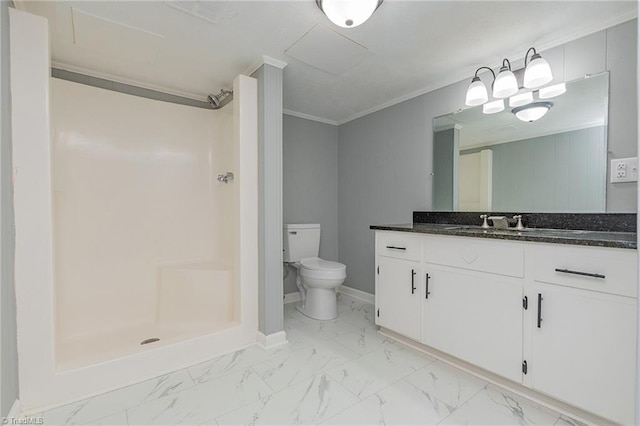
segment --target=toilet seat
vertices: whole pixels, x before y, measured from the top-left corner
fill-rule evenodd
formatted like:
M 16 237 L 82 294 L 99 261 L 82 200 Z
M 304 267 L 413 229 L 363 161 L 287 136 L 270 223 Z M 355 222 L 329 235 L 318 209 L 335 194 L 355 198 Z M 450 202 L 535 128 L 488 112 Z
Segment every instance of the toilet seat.
M 300 274 L 304 277 L 332 280 L 342 279 L 346 278 L 346 265 L 337 262 L 329 261 L 319 258 L 305 258 L 300 260 Z

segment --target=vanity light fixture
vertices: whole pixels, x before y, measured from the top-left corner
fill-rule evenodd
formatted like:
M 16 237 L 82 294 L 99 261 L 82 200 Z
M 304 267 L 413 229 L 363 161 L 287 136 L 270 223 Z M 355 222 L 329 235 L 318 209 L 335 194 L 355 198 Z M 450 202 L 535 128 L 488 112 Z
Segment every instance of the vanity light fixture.
M 534 47 L 530 47 L 525 55 L 525 66 L 524 79 L 523 83 L 525 88 L 536 88 L 544 85 L 552 81 L 553 77 L 549 63 L 537 53 Z M 527 65 L 527 58 L 532 51 L 533 53 L 529 62 Z
M 378 7 L 382 4 L 383 0 L 316 0 L 317 6 L 327 17 L 330 21 L 339 26 L 345 28 L 353 28 L 360 25 L 369 19 Z
M 491 73 L 495 81 L 496 76 L 493 70 L 488 67 L 484 66 L 477 69 L 470 85 L 467 91 L 466 95 L 465 104 L 468 106 L 476 106 L 484 104 L 488 101 L 488 94 L 487 89 L 485 85 L 478 76 L 478 72 L 483 69 L 489 70 Z
M 536 102 L 514 108 L 512 111 L 515 116 L 522 121 L 529 122 L 533 122 L 543 117 L 550 110 L 553 105 L 553 102 Z
M 511 69 L 511 62 L 505 58 L 497 76 L 491 68 L 484 66 L 477 69 L 466 93 L 465 104 L 469 106 L 483 105 L 483 114 L 493 114 L 504 110 L 504 99 L 509 97 L 509 105 L 518 119 L 529 122 L 536 121 L 545 115 L 553 105 L 551 102 L 534 102 L 534 93 L 530 90 L 518 93 L 520 88 L 517 80 Z M 542 58 L 535 48 L 530 47 L 525 54 L 525 65 L 523 83 L 524 89 L 532 89 L 541 87 L 553 80 L 553 76 L 548 62 Z M 566 91 L 566 83 L 562 83 L 539 89 L 538 94 L 539 99 L 546 99 L 561 95 Z M 493 102 L 489 102 L 488 89 L 477 74 L 483 69 L 489 70 L 493 75 L 492 92 Z
M 529 91 L 528 92 L 520 93 L 510 97 L 509 100 L 509 106 L 513 108 L 514 107 L 516 107 L 528 104 L 532 102 L 533 102 L 533 93 Z
M 493 84 L 493 98 L 506 98 L 518 92 L 518 84 L 515 76 L 511 70 L 511 65 L 509 60 L 505 58 L 497 76 Z
M 503 99 L 499 99 L 494 101 L 485 103 L 483 106 L 483 113 L 486 114 L 494 114 L 503 111 L 505 108 Z
M 566 85 L 564 82 L 562 83 L 546 87 L 539 89 L 539 93 L 538 95 L 540 99 L 547 99 L 555 97 L 564 94 L 566 91 Z

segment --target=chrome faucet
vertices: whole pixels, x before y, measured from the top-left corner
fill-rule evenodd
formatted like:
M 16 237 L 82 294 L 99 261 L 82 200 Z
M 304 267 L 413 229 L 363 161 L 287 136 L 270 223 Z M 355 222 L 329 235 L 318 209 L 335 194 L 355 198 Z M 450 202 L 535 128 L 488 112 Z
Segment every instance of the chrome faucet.
M 484 214 L 479 217 L 484 220 L 480 228 L 485 229 L 512 229 L 520 231 L 525 229 L 525 228 L 522 222 L 522 215 L 513 215 L 513 222 L 517 222 L 514 228 L 510 228 L 509 223 L 510 220 L 505 216 L 489 216 L 486 214 Z M 488 220 L 492 221 L 492 226 L 488 225 Z
M 509 224 L 506 216 L 491 216 L 487 218 L 487 219 L 492 221 L 493 225 L 493 228 L 500 229 L 507 229 L 509 228 Z

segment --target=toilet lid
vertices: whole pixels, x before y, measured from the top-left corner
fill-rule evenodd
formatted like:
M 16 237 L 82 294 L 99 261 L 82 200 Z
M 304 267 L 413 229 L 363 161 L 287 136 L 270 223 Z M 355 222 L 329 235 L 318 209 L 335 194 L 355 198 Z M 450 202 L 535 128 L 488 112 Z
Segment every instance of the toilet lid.
M 300 260 L 300 264 L 303 268 L 311 270 L 321 270 L 340 271 L 346 269 L 345 265 L 337 262 L 329 261 L 319 258 L 305 258 Z

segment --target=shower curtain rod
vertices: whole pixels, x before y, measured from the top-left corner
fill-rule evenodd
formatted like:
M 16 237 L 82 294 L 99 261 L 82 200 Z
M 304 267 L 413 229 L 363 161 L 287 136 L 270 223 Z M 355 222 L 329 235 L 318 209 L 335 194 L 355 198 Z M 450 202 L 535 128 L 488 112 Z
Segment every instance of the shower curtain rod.
M 51 67 L 51 77 L 82 84 L 149 99 L 206 109 L 213 109 L 209 102 L 196 100 L 184 97 L 144 88 L 137 86 L 121 83 L 106 79 L 94 77 L 83 74 Z

